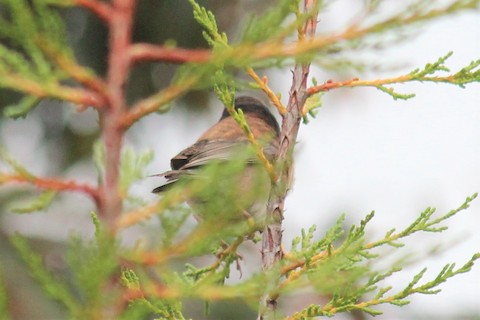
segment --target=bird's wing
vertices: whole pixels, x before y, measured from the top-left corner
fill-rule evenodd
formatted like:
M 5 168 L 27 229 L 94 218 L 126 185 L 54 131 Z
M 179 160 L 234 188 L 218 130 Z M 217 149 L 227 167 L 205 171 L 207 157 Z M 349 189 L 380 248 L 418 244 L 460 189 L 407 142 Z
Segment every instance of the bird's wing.
M 244 139 L 233 142 L 228 140 L 203 140 L 199 141 L 188 148 L 183 150 L 171 160 L 171 164 L 172 170 L 156 175 L 157 176 L 164 176 L 168 182 L 154 189 L 152 192 L 157 193 L 165 190 L 178 180 L 182 175 L 195 175 L 196 171 L 195 169 L 208 164 L 214 161 L 228 161 L 240 150 L 249 144 L 248 140 Z M 270 159 L 276 154 L 278 145 L 269 144 L 264 149 L 265 156 Z M 250 158 L 246 159 L 250 164 L 258 161 L 257 156 L 254 155 Z
M 161 192 L 167 189 L 181 177 L 179 176 L 190 175 L 194 175 L 198 167 L 206 165 L 214 161 L 226 161 L 232 158 L 232 156 L 240 147 L 247 145 L 248 140 L 235 142 L 223 140 L 216 140 L 210 141 L 202 140 L 183 150 L 171 160 L 171 170 L 154 176 L 163 176 L 166 178 L 167 182 L 151 191 L 155 193 Z
M 219 161 L 230 160 L 235 152 L 248 144 L 248 140 L 242 140 L 234 142 L 226 140 L 214 140 L 210 141 L 202 140 L 181 152 L 171 160 L 171 167 L 175 170 L 187 170 L 208 164 L 214 161 Z

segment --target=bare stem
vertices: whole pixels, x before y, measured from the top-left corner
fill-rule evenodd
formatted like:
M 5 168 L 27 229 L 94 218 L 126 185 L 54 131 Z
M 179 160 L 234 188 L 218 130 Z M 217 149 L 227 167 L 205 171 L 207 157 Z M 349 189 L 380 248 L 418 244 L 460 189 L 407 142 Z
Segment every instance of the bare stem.
M 119 190 L 119 171 L 121 150 L 123 142 L 124 130 L 120 124 L 120 121 L 125 114 L 127 109 L 125 98 L 125 86 L 131 65 L 130 61 L 129 50 L 131 43 L 133 16 L 136 0 L 113 0 L 111 6 L 109 21 L 110 36 L 109 43 L 110 47 L 108 61 L 109 62 L 107 79 L 108 107 L 101 111 L 101 120 L 102 136 L 105 152 L 105 174 L 101 182 L 100 189 L 101 192 L 99 213 L 111 230 L 115 229 L 115 219 L 120 215 L 122 208 L 122 199 Z
M 280 145 L 278 156 L 278 162 L 281 164 L 279 181 L 275 183 L 269 200 L 267 215 L 267 223 L 262 236 L 262 266 L 264 270 L 270 269 L 282 258 L 283 254 L 281 247 L 282 237 L 282 226 L 284 207 L 284 201 L 286 197 L 293 174 L 292 155 L 302 117 L 302 110 L 308 96 L 307 89 L 307 81 L 310 64 L 297 64 L 293 71 L 292 85 L 289 94 L 289 99 L 286 113 L 282 115 L 283 118 Z M 260 303 L 259 314 L 257 319 L 262 320 L 275 319 L 275 315 L 278 296 L 274 293 L 266 292 Z M 299 38 L 299 42 L 307 41 L 314 36 L 316 28 L 316 18 L 317 14 L 313 14 L 311 18 L 307 21 L 303 30 L 300 30 Z M 305 0 L 304 5 L 304 11 L 309 13 L 316 5 L 316 0 Z M 272 281 L 277 281 L 280 279 L 275 279 Z

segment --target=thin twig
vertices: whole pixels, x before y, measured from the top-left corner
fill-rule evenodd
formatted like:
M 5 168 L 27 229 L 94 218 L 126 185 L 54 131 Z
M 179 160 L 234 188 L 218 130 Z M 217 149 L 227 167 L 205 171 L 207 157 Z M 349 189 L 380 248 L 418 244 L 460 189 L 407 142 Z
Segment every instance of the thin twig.
M 120 155 L 123 143 L 124 132 L 123 128 L 119 123 L 127 111 L 125 87 L 131 66 L 131 60 L 129 54 L 129 49 L 131 44 L 133 21 L 136 0 L 113 0 L 111 3 L 111 8 L 108 27 L 109 27 L 109 48 L 107 81 L 108 106 L 101 115 L 102 140 L 105 151 L 105 173 L 100 186 L 100 201 L 99 214 L 104 220 L 110 229 L 115 230 L 115 223 L 122 210 L 122 199 L 119 189 L 119 181 Z
M 27 176 L 16 174 L 0 174 L 0 184 L 15 183 L 29 184 L 45 190 L 67 191 L 84 193 L 91 198 L 97 203 L 99 195 L 98 193 L 98 189 L 88 184 L 82 183 L 77 182 L 72 180 L 62 180 L 55 178 L 50 178 L 34 176 Z
M 136 121 L 145 116 L 151 113 L 158 111 L 160 107 L 166 105 L 180 96 L 184 94 L 191 89 L 197 83 L 197 79 L 192 77 L 188 81 L 184 81 L 181 85 L 177 84 L 173 84 L 154 95 L 144 99 L 134 104 L 130 111 L 121 118 L 120 122 L 120 126 L 125 130 L 132 126 Z
M 381 86 L 387 84 L 392 84 L 403 83 L 412 81 L 446 83 L 452 83 L 455 79 L 453 75 L 444 76 L 444 77 L 439 76 L 435 76 L 429 77 L 430 76 L 417 77 L 414 75 L 407 74 L 392 78 L 369 80 L 362 80 L 355 78 L 349 80 L 343 81 L 336 81 L 328 80 L 324 83 L 320 85 L 314 86 L 307 89 L 308 95 L 312 95 L 321 92 L 328 91 L 334 89 L 345 87 L 376 87 Z
M 152 204 L 139 208 L 135 209 L 128 213 L 123 214 L 122 216 L 118 218 L 115 225 L 115 229 L 118 231 L 127 228 L 140 222 L 150 218 L 154 215 L 162 212 L 173 205 L 180 203 L 184 201 L 189 197 L 190 193 L 186 187 L 181 193 L 176 193 L 170 196 L 163 197 L 163 198 L 154 204 Z
M 247 74 L 249 74 L 251 78 L 255 81 L 262 91 L 264 91 L 272 102 L 276 107 L 278 110 L 280 114 L 285 114 L 287 111 L 285 107 L 281 102 L 278 96 L 272 91 L 268 85 L 268 80 L 266 77 L 260 78 L 254 70 L 250 67 L 249 66 L 246 70 Z
M 275 169 L 271 162 L 267 158 L 264 152 L 263 146 L 259 143 L 245 119 L 244 117 L 241 117 L 235 109 L 233 105 L 226 106 L 226 108 L 244 132 L 247 138 L 250 143 L 254 148 L 258 159 L 268 173 L 272 183 L 276 182 L 278 177 Z

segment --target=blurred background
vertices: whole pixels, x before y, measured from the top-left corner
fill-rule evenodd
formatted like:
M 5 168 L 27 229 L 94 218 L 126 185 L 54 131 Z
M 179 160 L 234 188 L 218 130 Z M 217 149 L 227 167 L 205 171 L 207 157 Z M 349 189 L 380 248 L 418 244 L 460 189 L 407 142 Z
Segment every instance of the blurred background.
M 293 237 L 312 224 L 317 224 L 319 237 L 333 224 L 341 213 L 347 213 L 346 226 L 357 223 L 374 209 L 376 214 L 367 231 L 372 239 L 381 238 L 388 229 L 407 227 L 427 206 L 434 206 L 440 215 L 459 206 L 466 197 L 480 190 L 480 85 L 474 83 L 463 90 L 450 85 L 413 83 L 395 86 L 396 92 L 417 94 L 416 98 L 405 101 L 394 101 L 390 96 L 371 88 L 339 89 L 326 93 L 317 117 L 301 127 L 295 158 L 295 183 L 288 199 L 284 225 L 284 241 L 287 251 Z M 12 215 L 10 208 L 28 199 L 33 191 L 14 186 L 0 189 L 0 259 L 15 310 L 16 319 L 62 319 L 58 306 L 43 300 L 41 292 L 32 282 L 5 239 L 7 235 L 17 231 L 34 239 L 36 249 L 44 253 L 46 262 L 53 269 L 61 269 L 65 242 L 72 232 L 90 238 L 93 233 L 89 212 L 94 206 L 81 195 L 64 194 L 47 211 L 28 215 Z M 55 101 L 45 101 L 24 119 L 15 120 L 0 118 L 0 142 L 14 158 L 38 175 L 69 177 L 95 184 L 96 172 L 91 160 L 92 144 L 98 137 L 98 118 L 93 110 L 77 113 L 74 107 Z M 403 74 L 436 60 L 450 51 L 455 51 L 447 63 L 453 72 L 480 57 L 480 21 L 478 12 L 447 17 L 413 28 L 381 50 L 358 51 L 347 57 L 363 62 L 367 66 L 362 73 L 351 69 L 329 70 L 313 68 L 311 74 L 321 82 L 331 79 L 335 80 L 387 78 Z M 170 158 L 192 142 L 219 117 L 223 107 L 211 92 L 195 91 L 174 102 L 169 113 L 151 115 L 137 123 L 128 133 L 126 144 L 140 152 L 150 149 L 155 150 L 155 160 L 146 172 L 153 174 L 167 170 Z M 440 236 L 433 234 L 415 235 L 400 254 L 409 255 L 410 264 L 401 275 L 388 280 L 388 284 L 401 289 L 424 265 L 429 267 L 426 279 L 432 278 L 448 262 L 462 263 L 480 250 L 480 204 L 478 199 L 468 210 L 447 223 L 450 229 Z M 380 308 L 388 319 L 480 319 L 480 270 L 477 265 L 473 271 L 445 283 L 439 295 L 413 296 L 410 305 L 401 308 L 384 306 Z M 161 43 L 173 39 L 181 47 L 207 47 L 187 1 L 169 0 L 140 0 L 133 40 L 140 42 Z M 62 10 L 68 29 L 70 41 L 80 62 L 103 75 L 106 69 L 107 35 L 105 26 L 85 10 L 76 8 Z M 233 42 L 249 15 L 267 10 L 275 1 L 233 0 L 199 1 L 215 13 L 221 30 L 226 30 Z M 128 100 L 134 101 L 167 86 L 177 67 L 171 65 L 150 63 L 135 67 L 128 88 Z M 364 4 L 361 0 L 334 0 L 320 15 L 318 29 L 322 34 L 341 29 L 358 16 Z M 266 71 L 270 86 L 282 95 L 285 104 L 292 75 L 287 69 Z M 148 224 L 127 230 L 124 235 L 125 243 L 156 236 L 157 224 L 153 218 Z M 132 188 L 137 196 L 153 201 L 156 197 L 149 192 L 159 182 L 152 178 L 147 178 Z M 307 294 L 284 301 L 283 311 L 290 313 L 300 304 L 314 302 L 315 296 Z M 213 308 L 209 319 L 232 319 L 232 303 Z M 18 94 L 0 90 L 0 109 L 18 100 Z M 192 317 L 203 318 L 202 306 L 191 302 Z M 256 313 L 243 310 L 235 319 L 252 319 Z M 386 12 L 405 5 L 397 1 L 385 1 L 390 6 Z M 244 266 L 245 270 L 256 270 L 255 263 Z M 253 262 L 259 253 L 250 247 Z M 434 248 L 439 248 L 439 254 L 428 254 Z M 350 315 L 339 315 L 337 319 L 350 319 Z M 0 170 L 7 168 L 0 163 Z

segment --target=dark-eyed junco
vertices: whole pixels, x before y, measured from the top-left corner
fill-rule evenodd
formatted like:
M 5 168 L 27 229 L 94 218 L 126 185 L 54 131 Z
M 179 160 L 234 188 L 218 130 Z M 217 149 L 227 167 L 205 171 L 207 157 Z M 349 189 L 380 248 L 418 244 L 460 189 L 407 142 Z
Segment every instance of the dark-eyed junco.
M 171 159 L 171 170 L 158 175 L 166 177 L 166 183 L 154 189 L 152 193 L 158 193 L 166 190 L 182 177 L 188 176 L 195 179 L 203 167 L 214 162 L 228 164 L 238 158 L 240 153 L 252 147 L 244 131 L 225 108 L 219 121 L 202 134 L 196 142 Z M 239 176 L 234 179 L 235 186 L 222 185 L 223 180 L 231 178 L 228 171 L 224 176 L 216 177 L 213 187 L 219 188 L 210 194 L 217 199 L 233 195 L 236 200 L 243 199 L 245 200 L 236 202 L 236 210 L 244 214 L 258 218 L 265 212 L 271 185 L 269 174 L 252 151 L 244 158 L 245 164 Z M 235 99 L 235 108 L 243 111 L 246 121 L 256 139 L 263 147 L 263 151 L 267 159 L 274 162 L 279 145 L 279 127 L 275 118 L 263 103 L 253 97 L 243 96 Z M 195 203 L 204 203 L 207 208 L 209 203 L 212 199 L 195 199 Z

